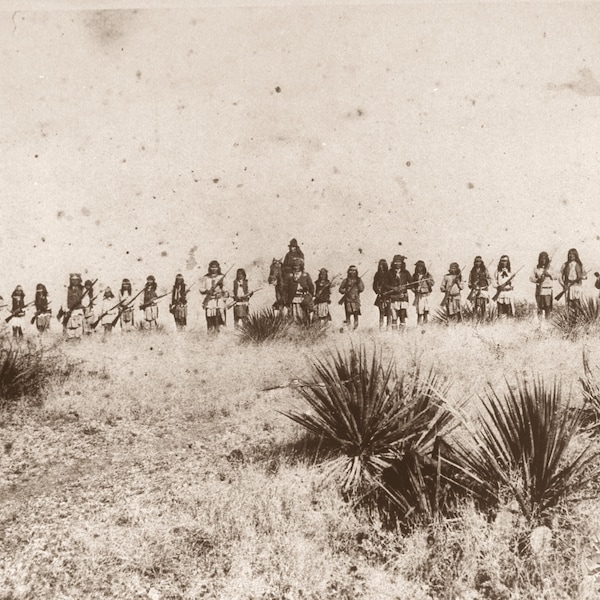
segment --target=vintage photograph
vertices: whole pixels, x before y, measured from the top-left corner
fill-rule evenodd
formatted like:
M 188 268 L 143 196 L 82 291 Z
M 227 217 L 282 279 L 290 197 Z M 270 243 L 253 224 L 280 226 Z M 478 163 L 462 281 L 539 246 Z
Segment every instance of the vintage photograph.
M 9 2 L 0 11 L 0 164 L 3 195 L 0 218 L 0 599 L 441 600 L 596 599 L 600 593 L 600 4 L 581 2 L 304 3 L 290 0 L 275 3 L 60 0 Z

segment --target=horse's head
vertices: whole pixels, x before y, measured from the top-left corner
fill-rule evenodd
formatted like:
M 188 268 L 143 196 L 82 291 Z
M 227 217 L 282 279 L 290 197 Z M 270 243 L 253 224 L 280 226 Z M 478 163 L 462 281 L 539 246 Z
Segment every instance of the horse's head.
M 270 266 L 270 270 L 268 278 L 268 283 L 272 285 L 276 283 L 281 280 L 282 260 L 277 260 L 274 257 Z

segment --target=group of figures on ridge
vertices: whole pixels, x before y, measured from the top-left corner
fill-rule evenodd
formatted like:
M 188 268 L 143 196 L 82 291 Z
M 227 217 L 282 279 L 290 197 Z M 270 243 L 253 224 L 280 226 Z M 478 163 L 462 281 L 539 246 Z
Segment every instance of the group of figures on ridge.
M 77 339 L 94 331 L 100 323 L 107 334 L 120 323 L 121 331 L 128 332 L 136 327 L 134 300 L 142 296 L 139 309 L 143 312 L 138 327 L 148 330 L 157 329 L 159 312 L 158 300 L 171 294 L 169 310 L 178 329 L 186 328 L 188 312 L 188 295 L 195 284 L 187 286 L 182 275 L 178 273 L 171 291 L 159 296 L 155 278 L 151 275 L 140 290 L 134 295 L 130 279 L 123 279 L 116 298 L 110 287 L 103 288 L 101 301 L 94 291 L 97 280 L 83 282 L 80 274 L 72 273 L 69 279 L 65 309 L 61 306 L 57 315 L 67 339 Z M 339 283 L 339 304 L 344 307 L 346 324 L 352 328 L 358 328 L 364 282 L 355 265 L 349 265 L 345 279 L 338 274 L 330 279 L 327 269 L 321 268 L 314 283 L 305 268 L 304 255 L 295 239 L 291 239 L 284 260 L 273 259 L 268 281 L 275 286 L 276 300 L 273 306 L 278 311 L 285 311 L 292 319 L 307 322 L 317 320 L 323 323 L 330 321 L 331 288 Z M 439 289 L 443 294 L 441 305 L 450 321 L 460 321 L 462 312 L 462 294 L 466 284 L 469 289 L 467 300 L 477 314 L 483 319 L 494 302 L 500 317 L 514 317 L 513 280 L 522 267 L 513 272 L 509 256 L 502 255 L 492 275 L 480 256 L 476 256 L 465 282 L 459 264 L 452 261 Z M 426 323 L 431 310 L 430 300 L 435 284 L 429 269 L 421 259 L 416 262 L 413 275 L 407 270 L 405 256 L 395 254 L 389 266 L 385 259 L 380 259 L 372 284 L 381 327 L 402 328 L 406 323 L 410 302 L 409 291 L 414 295 L 412 303 L 416 310 L 418 324 Z M 535 284 L 535 295 L 539 316 L 547 318 L 553 309 L 553 301 L 564 296 L 571 315 L 576 318 L 582 296 L 582 281 L 588 277 L 576 249 L 572 247 L 559 270 L 553 269 L 549 253 L 541 252 L 529 280 Z M 235 327 L 239 326 L 249 315 L 249 301 L 257 289 L 250 290 L 245 270 L 238 268 L 231 293 L 225 288 L 225 278 L 231 268 L 223 273 L 217 260 L 209 262 L 207 273 L 198 282 L 209 333 L 217 333 L 226 322 L 228 310 L 233 309 Z M 52 312 L 46 286 L 40 283 L 36 286 L 35 299 L 26 305 L 22 286 L 17 285 L 11 296 L 12 304 L 6 322 L 11 322 L 14 338 L 22 338 L 26 309 L 33 304 L 36 312 L 30 319 L 41 335 L 49 329 Z M 554 298 L 554 281 L 559 283 L 562 288 Z M 600 274 L 596 273 L 595 287 L 600 290 Z
M 476 256 L 467 278 L 463 279 L 463 271 L 456 262 L 452 262 L 443 278 L 439 289 L 444 294 L 440 303 L 449 321 L 460 321 L 462 317 L 462 292 L 468 285 L 467 301 L 480 318 L 484 318 L 495 304 L 499 317 L 506 318 L 515 316 L 515 305 L 513 295 L 513 281 L 522 267 L 513 272 L 509 255 L 502 255 L 495 270 L 491 273 L 480 256 Z M 406 324 L 410 302 L 409 291 L 413 294 L 412 303 L 416 310 L 418 324 L 427 323 L 431 308 L 430 301 L 435 282 L 423 260 L 417 260 L 413 274 L 406 268 L 406 256 L 395 255 L 390 264 L 384 259 L 380 260 L 371 285 L 376 296 L 374 304 L 378 307 L 380 328 L 400 329 Z M 295 239 L 291 239 L 288 253 L 283 261 L 273 260 L 269 281 L 281 284 L 274 307 L 278 309 L 286 308 L 294 318 L 329 320 L 330 291 L 339 275 L 329 280 L 327 269 L 321 269 L 314 285 L 304 266 L 304 258 Z M 535 284 L 535 297 L 539 316 L 546 319 L 553 309 L 553 300 L 564 296 L 571 315 L 575 319 L 582 297 L 582 282 L 587 276 L 576 248 L 568 250 L 567 258 L 558 271 L 554 270 L 548 252 L 541 252 L 529 280 Z M 344 306 L 347 325 L 356 329 L 361 311 L 360 295 L 365 289 L 364 283 L 355 266 L 351 265 L 339 286 L 340 297 L 339 304 Z M 554 286 L 556 280 L 562 288 L 554 299 Z M 600 290 L 600 274 L 595 272 L 596 280 L 595 287 Z
M 118 324 L 123 332 L 133 331 L 137 326 L 145 330 L 157 329 L 159 312 L 158 300 L 166 296 L 171 295 L 169 310 L 178 329 L 183 329 L 187 326 L 188 295 L 194 285 L 187 286 L 182 275 L 177 273 L 172 291 L 158 295 L 156 278 L 150 275 L 141 289 L 135 294 L 129 279 L 123 279 L 116 296 L 108 286 L 101 291 L 102 297 L 94 291 L 98 279 L 83 282 L 80 274 L 72 273 L 69 278 L 65 305 L 61 306 L 56 315 L 62 326 L 66 339 L 79 339 L 85 334 L 92 334 L 100 323 L 105 333 L 110 333 Z M 207 272 L 199 281 L 200 294 L 204 296 L 203 304 L 209 332 L 217 332 L 226 322 L 227 311 L 233 307 L 236 326 L 247 316 L 249 300 L 256 290 L 249 292 L 245 269 L 238 269 L 234 283 L 232 296 L 224 287 L 225 274 L 217 261 L 211 261 Z M 35 304 L 35 312 L 30 321 L 42 335 L 50 328 L 52 312 L 50 299 L 45 285 L 38 283 L 34 300 L 27 304 L 22 286 L 17 285 L 11 297 L 12 303 L 9 315 L 4 320 L 12 325 L 13 338 L 22 338 L 26 309 Z M 136 325 L 135 301 L 141 296 L 139 307 L 142 315 Z M 7 308 L 8 304 L 0 307 Z

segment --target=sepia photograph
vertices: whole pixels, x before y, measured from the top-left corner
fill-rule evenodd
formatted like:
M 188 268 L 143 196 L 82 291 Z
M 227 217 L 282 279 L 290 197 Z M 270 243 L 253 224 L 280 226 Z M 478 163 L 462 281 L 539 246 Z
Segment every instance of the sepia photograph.
M 0 12 L 0 164 L 3 196 L 0 213 L 0 600 L 148 599 L 153 600 L 595 600 L 600 593 L 600 2 L 367 2 L 191 0 L 6 0 Z

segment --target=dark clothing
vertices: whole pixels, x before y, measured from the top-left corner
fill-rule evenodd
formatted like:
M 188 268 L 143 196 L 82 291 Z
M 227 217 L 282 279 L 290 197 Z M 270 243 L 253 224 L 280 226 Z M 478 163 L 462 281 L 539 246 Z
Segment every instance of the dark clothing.
M 301 299 L 303 304 L 309 304 L 312 308 L 312 298 L 314 294 L 314 285 L 309 274 L 305 272 L 295 273 L 297 274 L 292 273 L 285 283 L 286 291 L 286 302 L 288 306 L 290 306 Z
M 488 271 L 486 267 L 479 269 L 475 268 L 471 269 L 469 276 L 469 280 L 468 284 L 469 288 L 482 289 L 487 289 L 491 283 L 491 278 Z
M 36 291 L 35 302 L 36 313 L 43 313 L 48 311 L 48 298 L 47 293 L 41 292 Z
M 181 283 L 183 284 L 173 286 L 172 292 L 171 305 L 185 305 L 187 302 L 187 298 L 186 283 Z
M 282 274 L 284 279 L 288 276 L 293 272 L 293 266 L 295 259 L 301 259 L 304 263 L 304 255 L 300 248 L 294 248 L 289 250 L 284 259 L 282 265 Z
M 391 302 L 408 302 L 408 293 L 407 288 L 401 289 L 400 288 L 407 285 L 412 282 L 412 277 L 409 271 L 404 268 L 396 272 L 395 268 L 391 268 L 386 275 L 383 288 L 385 296 L 385 299 Z
M 67 292 L 67 307 L 69 311 L 82 308 L 81 302 L 83 297 L 84 289 L 83 285 L 75 285 L 73 286 L 69 286 Z
M 158 296 L 156 291 L 157 287 L 155 283 L 151 285 L 146 285 L 144 289 L 143 304 L 145 305 L 149 305 L 153 303 L 152 301 Z
M 24 294 L 12 294 L 12 314 L 16 317 L 23 317 L 25 314 L 24 307 L 25 309 Z
M 330 303 L 331 299 L 331 282 L 328 280 L 321 280 L 317 279 L 315 283 L 315 297 L 314 299 L 315 303 Z

